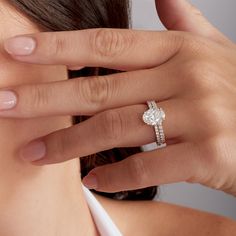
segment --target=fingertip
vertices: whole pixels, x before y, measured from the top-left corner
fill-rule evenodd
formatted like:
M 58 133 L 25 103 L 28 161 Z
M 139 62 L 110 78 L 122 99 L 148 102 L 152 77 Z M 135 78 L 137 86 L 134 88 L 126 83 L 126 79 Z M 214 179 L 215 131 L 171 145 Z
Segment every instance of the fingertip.
M 44 142 L 40 140 L 41 141 L 36 140 L 38 141 L 34 141 L 25 146 L 26 147 L 21 148 L 19 154 L 21 159 L 27 162 L 32 162 L 42 160 L 43 158 L 46 154 L 46 146 Z
M 4 43 L 4 48 L 7 53 L 13 56 L 27 56 L 32 55 L 36 48 L 36 41 L 33 37 L 27 36 L 18 36 L 11 38 L 7 39 Z
M 90 189 L 97 189 L 98 187 L 98 180 L 96 175 L 94 174 L 88 174 L 88 175 L 84 177 L 82 181 L 85 186 Z
M 0 115 L 2 111 L 10 110 L 14 108 L 17 104 L 18 97 L 17 96 L 15 92 L 8 90 L 4 90 L 0 91 Z

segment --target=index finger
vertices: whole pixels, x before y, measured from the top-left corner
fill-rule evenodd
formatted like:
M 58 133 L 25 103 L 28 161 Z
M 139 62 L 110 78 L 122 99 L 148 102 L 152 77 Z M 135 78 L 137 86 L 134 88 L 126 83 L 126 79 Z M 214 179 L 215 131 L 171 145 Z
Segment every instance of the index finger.
M 90 29 L 86 30 L 61 32 L 50 32 L 19 36 L 9 39 L 5 43 L 5 50 L 17 60 L 25 62 L 40 64 L 45 64 L 66 65 L 72 67 L 77 66 L 100 67 L 122 70 L 128 70 L 153 67 L 163 63 L 175 54 L 180 48 L 184 40 L 182 32 L 166 31 L 161 32 L 132 30 L 124 29 Z

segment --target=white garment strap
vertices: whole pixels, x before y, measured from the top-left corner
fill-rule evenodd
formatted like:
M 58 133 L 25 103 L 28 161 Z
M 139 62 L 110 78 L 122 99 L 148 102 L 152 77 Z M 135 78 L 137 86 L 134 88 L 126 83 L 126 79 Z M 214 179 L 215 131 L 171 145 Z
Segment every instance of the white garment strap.
M 121 232 L 119 230 L 114 223 L 105 210 L 98 201 L 88 189 L 82 185 L 87 203 L 89 207 L 95 223 L 99 232 L 101 235 L 102 236 L 122 236 Z

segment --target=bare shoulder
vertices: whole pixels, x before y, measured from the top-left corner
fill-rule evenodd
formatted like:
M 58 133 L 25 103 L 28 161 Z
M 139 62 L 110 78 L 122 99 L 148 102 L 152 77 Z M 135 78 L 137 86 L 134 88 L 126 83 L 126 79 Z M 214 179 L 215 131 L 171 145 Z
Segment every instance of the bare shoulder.
M 114 221 L 126 236 L 132 235 L 141 236 L 167 236 L 172 235 L 179 236 L 206 236 L 229 236 L 236 235 L 236 221 L 220 216 L 188 208 L 162 202 L 148 201 L 117 201 L 104 198 L 96 195 L 97 198 L 113 219 Z

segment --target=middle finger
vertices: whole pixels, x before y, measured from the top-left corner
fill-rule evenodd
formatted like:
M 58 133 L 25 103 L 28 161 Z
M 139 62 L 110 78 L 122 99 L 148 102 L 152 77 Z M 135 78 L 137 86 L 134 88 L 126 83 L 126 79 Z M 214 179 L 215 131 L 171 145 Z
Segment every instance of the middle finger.
M 141 103 L 143 103 L 148 100 L 155 100 L 162 101 L 174 96 L 183 87 L 170 68 L 166 64 L 156 68 L 130 72 L 126 72 L 103 76 L 83 77 L 64 81 L 41 84 L 35 84 L 23 85 L 16 87 L 0 90 L 0 94 L 6 90 L 14 93 L 16 97 L 16 101 L 13 107 L 3 110 L 0 103 L 0 116 L 6 117 L 24 118 L 63 115 L 91 115 L 109 109 Z

